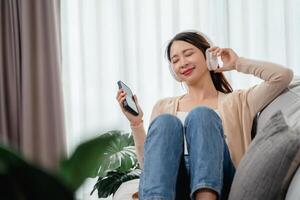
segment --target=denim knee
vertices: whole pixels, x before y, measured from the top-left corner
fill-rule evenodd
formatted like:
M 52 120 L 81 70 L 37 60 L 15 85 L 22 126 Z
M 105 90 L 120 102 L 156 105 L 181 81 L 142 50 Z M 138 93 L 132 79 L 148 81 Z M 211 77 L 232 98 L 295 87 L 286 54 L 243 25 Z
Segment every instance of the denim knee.
M 158 135 L 163 135 L 163 137 L 160 136 L 161 139 L 166 138 L 164 139 L 168 139 L 168 137 L 183 137 L 183 125 L 179 118 L 176 117 L 176 116 L 169 114 L 161 114 L 154 119 L 149 126 L 146 140 L 155 135 L 160 134 Z
M 201 118 L 203 119 L 208 118 L 215 117 L 219 118 L 218 114 L 212 109 L 206 106 L 199 106 L 197 107 L 190 111 L 190 112 L 187 117 L 187 119 L 190 118 Z
M 220 125 L 221 127 L 221 119 L 217 113 L 212 109 L 206 106 L 199 106 L 190 111 L 185 120 L 185 125 L 189 125 L 187 124 L 191 121 L 196 121 L 197 124 L 206 123 L 206 124 L 210 122 L 214 122 Z
M 159 123 L 165 126 L 171 126 L 181 124 L 181 121 L 175 116 L 174 115 L 165 113 L 166 114 L 161 114 L 154 119 L 151 124 L 155 123 Z

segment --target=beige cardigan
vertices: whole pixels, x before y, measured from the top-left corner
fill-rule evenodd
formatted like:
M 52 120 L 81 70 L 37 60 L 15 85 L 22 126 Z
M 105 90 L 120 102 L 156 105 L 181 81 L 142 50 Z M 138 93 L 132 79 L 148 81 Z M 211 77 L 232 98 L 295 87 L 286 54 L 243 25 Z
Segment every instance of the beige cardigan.
M 254 117 L 260 111 L 286 88 L 291 81 L 293 76 L 293 71 L 280 65 L 268 62 L 252 60 L 240 57 L 238 60 L 235 67 L 237 71 L 247 74 L 251 74 L 264 80 L 265 81 L 246 90 L 237 90 L 231 93 L 225 94 L 219 91 L 218 100 L 218 109 L 220 113 L 227 144 L 230 152 L 233 163 L 237 167 L 242 157 L 246 151 L 251 141 L 251 130 Z M 176 115 L 178 100 L 183 96 L 179 96 L 175 97 L 171 97 L 162 99 L 157 102 L 154 107 L 151 115 L 150 122 L 160 114 L 165 113 Z M 142 123 L 137 126 L 131 126 L 135 143 L 137 156 L 141 167 L 143 168 L 143 151 L 146 134 Z

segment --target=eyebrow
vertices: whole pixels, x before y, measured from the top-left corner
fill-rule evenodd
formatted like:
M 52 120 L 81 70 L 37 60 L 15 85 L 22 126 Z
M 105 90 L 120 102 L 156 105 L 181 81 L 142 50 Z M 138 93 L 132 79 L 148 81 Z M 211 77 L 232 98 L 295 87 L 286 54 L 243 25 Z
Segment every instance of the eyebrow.
M 189 48 L 187 49 L 186 49 L 182 51 L 183 53 L 189 50 L 193 50 L 193 48 Z M 172 56 L 171 59 L 172 60 L 175 56 L 179 56 L 176 54 Z

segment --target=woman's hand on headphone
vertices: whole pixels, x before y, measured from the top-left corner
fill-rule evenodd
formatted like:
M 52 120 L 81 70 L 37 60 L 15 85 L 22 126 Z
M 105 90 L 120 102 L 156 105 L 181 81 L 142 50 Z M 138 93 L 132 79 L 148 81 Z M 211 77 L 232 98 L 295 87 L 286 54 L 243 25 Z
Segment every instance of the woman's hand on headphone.
M 125 101 L 126 95 L 125 91 L 124 91 L 121 89 L 119 89 L 116 96 L 116 100 L 117 100 L 120 106 L 122 111 L 126 117 L 129 121 L 131 125 L 135 126 L 141 124 L 139 123 L 143 122 L 143 112 L 140 107 L 138 103 L 138 101 L 136 95 L 133 96 L 134 100 L 135 101 L 138 108 L 139 115 L 137 116 L 134 115 L 129 112 L 124 108 L 123 103 Z
M 214 72 L 221 72 L 234 70 L 236 65 L 236 61 L 238 60 L 239 56 L 230 48 L 222 48 L 215 46 L 210 48 L 209 51 L 211 51 L 214 56 L 220 56 L 223 63 L 223 67 L 217 68 L 219 69 L 214 70 Z

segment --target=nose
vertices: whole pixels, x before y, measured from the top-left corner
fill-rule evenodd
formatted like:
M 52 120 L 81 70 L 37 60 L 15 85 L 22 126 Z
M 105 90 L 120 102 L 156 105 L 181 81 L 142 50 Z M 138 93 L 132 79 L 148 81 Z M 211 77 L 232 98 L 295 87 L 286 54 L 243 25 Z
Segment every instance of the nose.
M 188 62 L 185 57 L 182 57 L 180 60 L 180 67 L 182 67 L 182 68 L 187 66 Z

